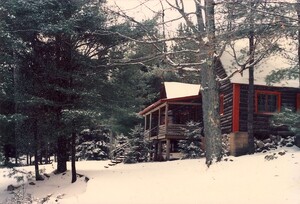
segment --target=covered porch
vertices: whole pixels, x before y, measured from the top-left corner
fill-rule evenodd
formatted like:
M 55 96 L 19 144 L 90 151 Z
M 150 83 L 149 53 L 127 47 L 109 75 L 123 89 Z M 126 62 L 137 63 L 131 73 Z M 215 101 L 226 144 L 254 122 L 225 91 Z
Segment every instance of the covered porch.
M 197 96 L 186 97 L 182 98 L 172 99 L 168 100 L 168 99 L 158 101 L 159 103 L 155 104 L 147 110 L 145 109 L 143 114 L 145 122 L 144 133 L 145 137 L 151 140 L 158 139 L 184 139 L 183 129 L 188 121 L 200 122 L 202 117 L 201 96 L 197 95 Z
M 200 122 L 202 120 L 202 116 L 201 95 L 194 96 L 184 97 L 179 98 L 169 99 L 162 99 L 153 104 L 145 109 L 141 113 L 144 117 L 144 133 L 145 139 L 152 141 L 153 147 L 155 152 L 153 156 L 154 160 L 159 160 L 164 159 L 169 160 L 171 156 L 175 156 L 178 152 L 177 144 L 179 140 L 185 139 L 184 132 L 184 127 L 186 127 L 186 123 L 190 121 Z

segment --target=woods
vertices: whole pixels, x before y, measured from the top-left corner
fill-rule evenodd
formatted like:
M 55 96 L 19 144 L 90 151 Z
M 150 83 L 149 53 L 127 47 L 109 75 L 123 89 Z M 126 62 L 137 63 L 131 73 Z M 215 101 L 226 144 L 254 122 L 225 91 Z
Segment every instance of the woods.
M 0 141 L 0 156 L 5 166 L 12 165 L 10 159 L 14 158 L 17 166 L 22 155 L 34 156 L 36 180 L 43 179 L 39 174 L 39 163 L 48 162 L 49 155 L 57 155 L 56 173 L 61 173 L 67 170 L 66 162 L 70 160 L 72 164 L 72 182 L 76 182 L 76 146 L 83 130 L 99 130 L 101 126 L 110 129 L 111 133 L 129 135 L 130 129 L 143 122 L 137 113 L 143 108 L 158 98 L 158 91 L 162 81 L 175 81 L 197 83 L 201 85 L 204 134 L 206 138 L 206 162 L 208 166 L 221 159 L 223 154 L 220 121 L 219 87 L 235 75 L 242 75 L 249 71 L 249 85 L 254 83 L 256 77 L 253 72 L 258 64 L 268 57 L 277 54 L 283 55 L 292 65 L 288 68 L 280 71 L 274 70 L 267 80 L 270 84 L 288 77 L 299 80 L 299 51 L 297 56 L 289 54 L 285 41 L 296 42 L 299 50 L 299 2 L 273 2 L 266 0 L 256 0 L 244 2 L 234 0 L 228 1 L 194 0 L 192 7 L 182 0 L 158 0 L 151 19 L 141 20 L 127 14 L 125 9 L 107 6 L 104 1 L 88 0 L 69 0 L 65 1 L 51 0 L 32 1 L 6 0 L 0 3 Z M 248 110 L 248 128 L 250 153 L 254 153 L 253 119 L 254 101 L 254 93 L 249 87 Z M 217 72 L 224 61 L 224 53 L 232 57 L 230 74 L 221 78 Z M 151 2 L 143 1 L 138 7 Z M 179 16 L 173 18 L 171 12 Z M 142 157 L 135 160 L 147 160 Z
M 83 129 L 90 128 L 94 129 L 100 125 L 108 125 L 106 121 L 113 120 L 108 116 L 115 117 L 126 108 L 127 115 L 133 114 L 130 110 L 134 103 L 127 102 L 127 106 L 118 100 L 125 92 L 111 92 L 119 89 L 122 78 L 118 76 L 117 67 L 102 66 L 108 64 L 109 60 L 108 55 L 120 55 L 118 46 L 127 41 L 116 36 L 106 34 L 111 30 L 129 32 L 129 35 L 136 35 L 135 29 L 124 31 L 126 25 L 107 26 L 106 17 L 101 9 L 102 2 L 96 1 L 41 1 L 37 2 L 31 1 L 16 1 L 3 2 L 1 12 L 5 18 L 1 18 L 3 27 L 2 33 L 4 43 L 8 44 L 7 47 L 0 47 L 7 56 L 1 60 L 1 81 L 3 98 L 1 98 L 1 148 L 4 152 L 5 165 L 9 164 L 9 157 L 15 157 L 15 162 L 17 166 L 19 157 L 24 154 L 33 154 L 36 167 L 36 179 L 40 180 L 38 164 L 42 162 L 42 156 L 47 158 L 55 153 L 57 157 L 57 174 L 67 171 L 66 163 L 71 155 L 73 164 L 75 163 L 75 146 L 76 138 Z M 132 95 L 127 100 L 132 101 L 139 96 L 131 91 Z M 74 173 L 72 181 L 76 180 L 75 164 L 71 166 Z M 17 43 L 16 48 L 9 44 L 10 40 Z M 48 155 L 42 155 L 42 152 L 50 148 Z M 32 149 L 34 152 L 26 152 L 25 149 Z M 132 85 L 139 87 L 142 83 Z M 122 71 L 123 75 L 127 71 Z

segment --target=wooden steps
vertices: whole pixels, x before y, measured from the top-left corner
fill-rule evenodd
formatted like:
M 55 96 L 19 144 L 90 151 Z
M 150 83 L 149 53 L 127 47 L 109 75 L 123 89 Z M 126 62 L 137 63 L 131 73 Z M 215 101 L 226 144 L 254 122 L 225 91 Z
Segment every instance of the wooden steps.
M 126 156 L 121 155 L 116 158 L 111 160 L 110 163 L 109 163 L 105 166 L 103 167 L 108 168 L 114 166 L 123 162 L 125 157 Z

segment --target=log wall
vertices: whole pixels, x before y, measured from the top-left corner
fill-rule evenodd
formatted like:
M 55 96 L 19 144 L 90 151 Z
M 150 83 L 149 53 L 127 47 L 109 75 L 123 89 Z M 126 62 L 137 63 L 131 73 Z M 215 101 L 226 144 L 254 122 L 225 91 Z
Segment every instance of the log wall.
M 254 133 L 255 137 L 263 139 L 269 137 L 270 134 L 279 135 L 285 136 L 294 134 L 288 131 L 287 127 L 282 127 L 276 128 L 271 126 L 269 121 L 273 114 L 255 113 L 254 116 Z M 255 90 L 264 91 L 275 91 L 281 93 L 281 111 L 285 107 L 289 108 L 296 109 L 297 99 L 297 95 L 300 91 L 299 89 L 295 88 L 280 87 L 262 86 L 255 86 Z M 240 120 L 239 124 L 240 128 L 240 131 L 245 132 L 247 131 L 247 127 L 248 99 L 248 85 L 241 85 L 240 96 Z M 254 105 L 255 103 L 255 96 L 254 98 Z
M 221 122 L 221 128 L 222 134 L 228 133 L 232 132 L 232 119 L 233 99 L 233 87 L 230 81 L 231 80 L 225 80 L 220 83 L 220 94 L 223 94 L 224 96 L 224 111 L 220 118 Z M 217 71 L 217 75 L 222 79 L 226 77 L 227 76 L 221 64 L 219 64 Z

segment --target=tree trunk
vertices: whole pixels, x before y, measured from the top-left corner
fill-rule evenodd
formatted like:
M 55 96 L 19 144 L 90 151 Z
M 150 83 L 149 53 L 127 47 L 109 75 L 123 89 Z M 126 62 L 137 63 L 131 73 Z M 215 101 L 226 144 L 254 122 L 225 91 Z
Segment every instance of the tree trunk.
M 66 139 L 64 135 L 59 135 L 57 139 L 57 147 L 56 158 L 57 166 L 56 173 L 62 173 L 66 171 L 67 171 L 67 143 Z M 60 129 L 61 111 L 59 108 L 56 113 L 56 121 L 57 129 Z
M 300 89 L 300 0 L 297 0 L 296 7 L 297 16 L 298 22 L 298 37 L 297 35 L 298 39 L 298 73 L 299 87 Z
M 3 149 L 4 148 L 3 152 L 4 150 L 4 166 L 8 166 L 9 164 L 9 149 L 8 147 L 7 149 L 8 145 L 4 145 Z
M 201 79 L 202 83 L 201 84 L 203 88 L 202 92 L 202 97 L 203 121 L 204 131 L 206 146 L 206 163 L 208 166 L 215 160 L 220 161 L 222 157 L 222 142 L 220 126 L 219 105 L 219 100 L 218 87 L 214 77 L 214 68 L 215 62 L 211 66 L 207 66 L 204 68 L 202 68 L 201 75 Z
M 27 153 L 26 156 L 26 164 L 29 165 L 29 153 Z
M 76 182 L 77 178 L 76 171 L 76 133 L 74 132 L 72 133 L 71 142 L 71 163 L 72 177 L 72 181 L 71 181 L 72 183 Z
M 57 141 L 57 168 L 56 173 L 62 173 L 66 171 L 67 169 L 67 141 L 65 137 L 64 136 L 60 136 Z
M 40 180 L 44 180 L 42 176 L 40 175 L 39 170 L 39 153 L 38 155 L 39 147 L 39 143 L 38 128 L 37 119 L 34 119 L 34 125 L 33 123 L 34 133 L 33 131 L 34 137 L 34 158 L 35 156 L 34 160 L 35 172 L 36 181 Z
M 254 141 L 253 123 L 254 119 L 254 68 L 255 67 L 251 66 L 248 71 L 249 71 L 249 77 L 248 96 L 248 113 L 247 120 L 248 138 L 248 152 L 249 154 L 253 154 L 255 152 Z M 253 48 L 253 37 L 254 36 L 250 37 L 250 51 L 252 46 Z M 252 51 L 249 52 L 253 52 L 253 49 Z
M 18 149 L 17 149 L 18 148 L 16 143 L 16 150 L 15 150 L 15 165 L 18 166 Z M 17 142 L 16 142 L 17 143 Z
M 254 141 L 253 125 L 254 111 L 254 66 L 250 66 L 248 72 L 249 72 L 249 77 L 248 96 L 248 113 L 247 117 L 248 145 L 248 152 L 249 154 L 253 154 L 255 152 Z M 254 38 L 253 17 L 252 19 L 253 12 L 251 9 L 250 14 L 250 23 L 249 42 L 249 46 L 250 62 L 249 60 L 250 65 L 254 62 L 254 53 L 255 51 Z M 251 8 L 253 7 L 253 3 L 251 1 Z
M 208 35 L 209 42 L 207 43 L 206 58 L 206 63 L 201 69 L 201 80 L 200 80 L 202 88 L 201 92 L 202 96 L 203 122 L 205 139 L 206 145 L 206 163 L 209 167 L 214 161 L 220 161 L 222 157 L 222 141 L 220 124 L 219 105 L 219 87 L 218 83 L 216 79 L 217 75 L 216 68 L 217 70 L 217 65 L 214 54 L 215 54 L 215 33 L 214 10 L 214 1 L 210 0 L 206 0 L 206 31 Z

